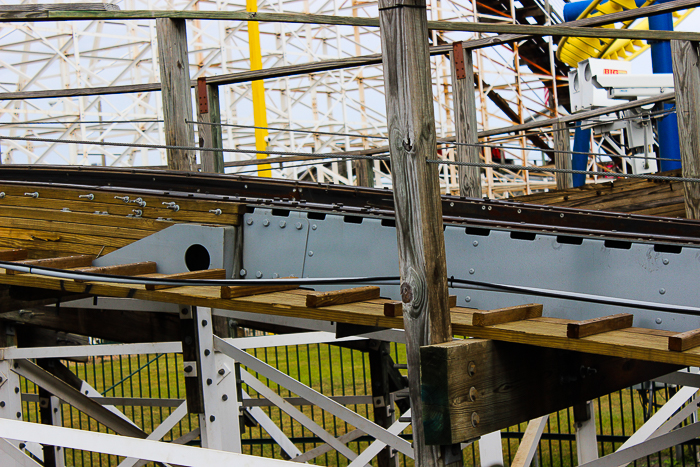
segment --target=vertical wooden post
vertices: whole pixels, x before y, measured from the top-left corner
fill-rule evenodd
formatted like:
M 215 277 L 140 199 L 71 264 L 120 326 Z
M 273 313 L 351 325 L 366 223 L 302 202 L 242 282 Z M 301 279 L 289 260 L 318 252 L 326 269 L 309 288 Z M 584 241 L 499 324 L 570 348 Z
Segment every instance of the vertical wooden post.
M 699 42 L 672 40 L 671 45 L 673 60 L 673 72 L 676 97 L 676 105 L 680 137 L 680 147 L 683 177 L 700 178 L 700 59 Z M 685 205 L 687 218 L 692 219 L 700 219 L 700 184 L 684 182 Z
M 463 143 L 474 144 L 478 143 L 476 113 L 476 109 L 472 52 L 469 50 L 465 53 L 461 42 L 454 42 L 452 51 L 450 55 L 453 103 L 455 118 L 455 134 L 457 143 Z M 479 167 L 463 166 L 458 166 L 460 196 L 482 198 L 480 171 Z M 479 162 L 479 148 L 475 146 L 466 146 L 458 145 L 455 150 L 456 160 L 460 162 Z
M 562 123 L 558 121 L 553 124 L 553 135 L 555 164 L 555 168 L 572 170 L 572 160 L 570 152 L 570 134 L 566 123 Z M 567 189 L 573 187 L 573 178 L 571 173 L 556 173 L 555 176 L 557 189 Z
M 356 186 L 374 187 L 373 161 L 368 159 L 358 159 L 353 161 L 352 165 L 355 170 L 356 174 Z
M 199 147 L 222 148 L 222 135 L 221 128 L 218 85 L 207 85 L 205 77 L 199 77 L 197 83 L 197 121 L 201 123 L 198 125 Z M 201 171 L 209 173 L 224 173 L 223 152 L 204 151 L 200 151 Z
M 439 446 L 425 446 L 420 388 L 420 346 L 448 341 L 452 339 L 448 300 L 447 277 L 441 201 L 437 166 L 427 163 L 428 159 L 436 157 L 436 137 L 427 39 L 428 35 L 425 0 L 379 0 L 379 11 L 390 150 L 398 243 L 404 323 L 407 336 L 407 356 L 412 414 L 413 443 L 416 467 L 445 466 L 445 458 Z
M 186 25 L 185 20 L 177 19 L 160 18 L 155 20 L 158 42 L 159 63 L 165 132 L 165 140 L 167 145 L 192 147 L 194 143 L 194 133 L 192 125 L 186 121 L 193 121 L 191 93 L 187 47 Z M 177 149 L 167 149 L 168 169 L 172 170 L 195 171 L 195 154 L 193 150 Z

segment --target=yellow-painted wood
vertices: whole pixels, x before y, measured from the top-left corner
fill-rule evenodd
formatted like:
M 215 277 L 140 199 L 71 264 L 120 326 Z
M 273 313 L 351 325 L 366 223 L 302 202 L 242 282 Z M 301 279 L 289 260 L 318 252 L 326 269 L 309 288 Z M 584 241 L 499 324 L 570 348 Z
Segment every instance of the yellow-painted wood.
M 261 151 L 267 150 L 267 142 L 268 130 L 263 128 L 268 127 L 266 111 L 264 83 L 262 80 L 252 81 L 253 106 L 254 110 L 254 125 L 262 128 L 255 128 L 255 134 L 256 150 Z M 262 70 L 262 59 L 260 39 L 259 24 L 257 21 L 248 21 L 248 29 L 251 71 Z M 271 177 L 271 165 L 268 164 L 258 165 L 258 175 L 262 177 Z M 257 0 L 246 0 L 246 12 L 257 13 Z M 257 159 L 265 159 L 268 155 L 257 153 Z

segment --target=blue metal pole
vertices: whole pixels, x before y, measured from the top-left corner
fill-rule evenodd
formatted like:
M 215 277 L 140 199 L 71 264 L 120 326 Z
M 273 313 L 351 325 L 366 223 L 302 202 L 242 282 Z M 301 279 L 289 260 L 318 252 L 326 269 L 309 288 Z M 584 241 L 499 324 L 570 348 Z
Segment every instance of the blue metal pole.
M 667 171 L 681 168 L 680 146 L 678 129 L 677 116 L 674 112 L 658 120 L 657 126 L 658 132 L 659 158 L 672 160 L 659 160 L 660 171 Z M 670 43 L 666 41 L 651 41 L 652 68 L 653 73 L 673 73 L 673 66 Z M 673 18 L 671 13 L 649 17 L 649 29 L 673 31 Z M 663 110 L 673 109 L 674 104 L 663 104 Z M 658 0 L 657 3 L 664 2 L 669 0 Z
M 578 152 L 590 153 L 590 145 L 591 129 L 581 129 L 579 124 L 575 129 L 572 162 L 572 170 L 586 170 L 588 160 L 588 156 L 585 154 L 575 154 Z M 573 187 L 577 187 L 585 185 L 585 174 L 572 174 L 572 181 Z

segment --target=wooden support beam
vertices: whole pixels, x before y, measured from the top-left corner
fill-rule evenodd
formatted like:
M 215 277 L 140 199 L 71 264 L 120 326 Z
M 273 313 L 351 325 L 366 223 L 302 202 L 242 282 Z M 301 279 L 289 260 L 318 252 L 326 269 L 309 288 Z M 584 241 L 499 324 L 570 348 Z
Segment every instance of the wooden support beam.
M 190 279 L 226 279 L 226 269 L 208 269 L 206 270 L 190 271 L 186 272 L 166 275 L 164 274 L 158 274 L 150 277 L 156 277 L 160 279 L 185 280 Z M 146 290 L 160 290 L 177 287 L 178 286 L 164 285 L 146 284 Z
M 423 422 L 428 444 L 441 444 L 462 442 L 557 411 L 668 373 L 679 367 L 673 365 L 597 355 L 482 339 L 467 339 L 424 347 L 421 351 Z
M 700 178 L 700 51 L 698 42 L 671 40 L 671 46 L 673 61 L 673 71 L 675 92 L 677 96 L 676 103 L 680 140 L 680 150 L 682 162 L 682 177 Z M 688 219 L 700 219 L 700 184 L 684 182 L 684 197 L 686 214 Z
M 472 319 L 473 326 L 489 326 L 511 322 L 541 317 L 543 309 L 543 305 L 539 304 L 529 304 L 523 305 L 491 310 L 473 312 Z
M 570 170 L 572 169 L 572 158 L 570 152 L 570 135 L 568 126 L 564 123 L 558 121 L 553 124 L 554 153 L 555 165 L 556 168 Z M 555 177 L 558 190 L 573 188 L 573 175 L 570 173 L 556 173 Z
M 445 466 L 445 452 L 426 446 L 421 403 L 420 370 L 420 346 L 440 343 L 452 340 L 452 333 L 448 297 L 446 260 L 442 221 L 442 210 L 437 166 L 426 161 L 436 157 L 436 134 L 427 38 L 428 34 L 425 0 L 379 0 L 379 11 L 390 152 L 397 235 L 407 357 L 415 463 L 417 467 Z
M 155 273 L 157 269 L 157 262 L 147 261 L 149 262 L 143 262 L 106 266 L 76 268 L 71 271 L 75 272 L 88 273 L 114 275 L 128 275 L 132 276 L 137 275 Z M 82 280 L 75 280 L 79 282 Z
M 25 260 L 28 256 L 28 251 L 25 249 L 9 249 L 5 250 L 0 250 L 0 261 L 12 261 Z
M 631 327 L 633 323 L 633 314 L 623 313 L 614 315 L 591 319 L 567 324 L 567 337 L 576 339 L 611 331 L 618 330 Z
M 384 316 L 391 317 L 397 317 L 402 316 L 402 301 L 390 301 L 383 304 L 383 310 Z M 457 306 L 457 299 L 456 295 L 449 295 L 448 300 L 448 304 L 449 308 L 453 308 Z
M 700 346 L 700 329 L 693 330 L 669 336 L 668 345 L 668 350 L 680 352 L 699 346 Z
M 312 308 L 351 303 L 379 298 L 380 292 L 380 288 L 376 286 L 365 286 L 361 287 L 325 292 L 315 292 L 309 293 L 306 297 L 306 306 Z
M 79 255 L 73 256 L 55 258 L 51 258 L 31 260 L 17 261 L 17 264 L 25 266 L 35 267 L 59 268 L 63 269 L 70 268 L 75 268 L 91 266 L 95 256 L 91 255 Z M 25 274 L 22 272 L 10 270 L 5 270 L 5 274 L 10 275 Z
M 298 289 L 298 285 L 261 286 L 254 286 L 221 286 L 220 298 L 225 299 L 230 299 L 242 297 L 262 294 L 282 291 Z
M 163 110 L 165 133 L 165 141 L 167 145 L 192 147 L 194 145 L 193 126 L 185 121 L 193 121 L 193 116 L 191 98 L 186 23 L 184 19 L 175 19 L 157 18 L 156 25 Z M 195 172 L 195 156 L 193 150 L 177 149 L 167 149 L 168 169 Z
M 197 106 L 199 145 L 200 148 L 223 148 L 221 127 L 219 92 L 218 85 L 214 84 L 207 84 L 205 76 L 197 79 L 196 95 L 197 93 Z M 211 173 L 224 173 L 224 160 L 222 152 L 206 151 L 200 151 L 201 171 Z
M 457 143 L 470 144 L 478 144 L 476 113 L 476 107 L 472 51 L 463 51 L 462 42 L 453 42 L 453 49 L 450 53 L 453 105 L 455 117 L 455 135 Z M 460 196 L 478 198 L 482 197 L 480 167 L 458 166 Z M 478 146 L 462 146 L 458 145 L 455 150 L 456 162 L 480 162 L 480 151 Z

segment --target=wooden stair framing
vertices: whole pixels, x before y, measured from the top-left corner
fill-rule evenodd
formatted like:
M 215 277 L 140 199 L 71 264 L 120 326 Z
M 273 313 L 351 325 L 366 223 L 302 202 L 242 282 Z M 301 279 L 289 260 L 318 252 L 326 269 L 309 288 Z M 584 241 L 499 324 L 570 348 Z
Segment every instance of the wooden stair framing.
M 85 281 L 43 276 L 34 273 L 14 274 L 0 268 L 0 284 L 100 296 L 138 299 L 281 316 L 314 319 L 359 325 L 389 328 L 403 328 L 403 317 L 399 316 L 385 316 L 385 306 L 395 308 L 396 301 L 376 297 L 375 292 L 358 293 L 358 288 L 334 292 L 330 306 L 318 305 L 318 297 L 325 297 L 328 293 L 320 293 L 288 285 L 272 286 L 188 286 L 163 288 L 140 285 Z M 468 336 L 551 348 L 688 366 L 700 366 L 700 347 L 691 347 L 700 343 L 696 337 L 697 332 L 678 334 L 674 332 L 631 327 L 631 320 L 627 319 L 621 325 L 618 318 L 598 319 L 593 327 L 588 321 L 580 322 L 566 319 L 541 317 L 542 305 L 528 304 L 517 307 L 486 311 L 452 306 L 450 310 L 453 333 L 457 336 Z M 587 337 L 575 338 L 567 337 L 567 331 L 572 328 L 587 329 Z M 183 278 L 182 274 L 167 275 L 147 273 L 142 277 Z M 220 271 L 203 272 L 189 277 L 220 277 Z M 110 267 L 117 273 L 124 270 L 125 265 L 117 265 Z

